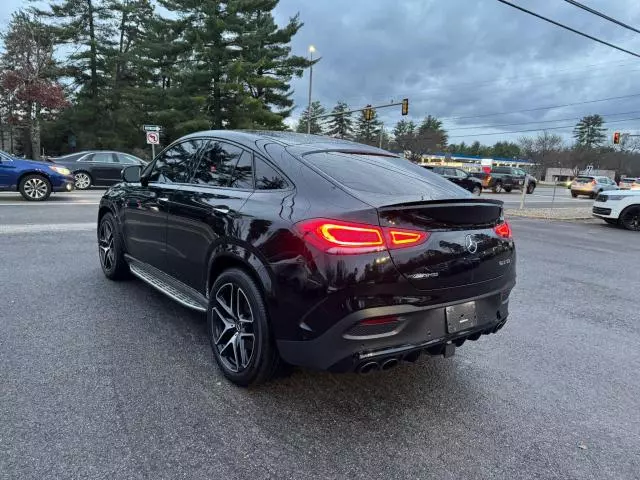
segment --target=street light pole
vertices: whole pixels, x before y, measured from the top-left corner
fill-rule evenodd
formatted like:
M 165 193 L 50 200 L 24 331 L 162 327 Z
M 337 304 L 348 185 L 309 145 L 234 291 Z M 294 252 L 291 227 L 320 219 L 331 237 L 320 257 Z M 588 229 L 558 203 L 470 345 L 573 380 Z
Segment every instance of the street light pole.
M 313 66 L 313 54 L 315 51 L 315 47 L 312 45 L 310 45 L 308 50 L 309 52 L 310 65 L 309 82 L 308 103 L 307 133 L 310 134 L 311 132 L 311 115 L 312 93 Z

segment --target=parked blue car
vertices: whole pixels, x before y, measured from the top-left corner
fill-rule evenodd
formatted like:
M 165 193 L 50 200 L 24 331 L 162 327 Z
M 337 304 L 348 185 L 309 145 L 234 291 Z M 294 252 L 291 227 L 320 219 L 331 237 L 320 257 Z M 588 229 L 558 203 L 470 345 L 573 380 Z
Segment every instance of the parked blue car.
M 19 191 L 24 198 L 29 201 L 45 201 L 52 192 L 71 191 L 74 187 L 74 178 L 69 169 L 61 165 L 31 160 L 21 159 L 0 151 L 0 191 Z

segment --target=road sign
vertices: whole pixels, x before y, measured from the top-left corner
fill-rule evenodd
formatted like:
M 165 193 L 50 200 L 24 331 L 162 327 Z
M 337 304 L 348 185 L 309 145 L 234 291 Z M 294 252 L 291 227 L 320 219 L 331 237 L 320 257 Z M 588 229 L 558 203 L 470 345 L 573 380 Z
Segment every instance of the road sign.
M 149 132 L 159 132 L 161 129 L 161 127 L 156 125 L 144 125 L 143 128 L 144 131 Z
M 154 145 L 158 145 L 159 143 L 159 133 L 157 132 L 152 132 L 150 131 L 146 133 L 146 136 L 147 144 Z

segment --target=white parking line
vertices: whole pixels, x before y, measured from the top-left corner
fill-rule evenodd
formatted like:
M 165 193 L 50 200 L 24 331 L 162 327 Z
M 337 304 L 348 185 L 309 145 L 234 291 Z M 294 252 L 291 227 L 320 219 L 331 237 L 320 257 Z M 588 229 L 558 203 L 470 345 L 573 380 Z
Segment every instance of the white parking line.
M 5 234 L 18 234 L 31 233 L 54 232 L 79 231 L 94 231 L 96 228 L 96 222 L 86 222 L 84 223 L 50 224 L 30 224 L 8 225 L 0 225 L 0 235 Z

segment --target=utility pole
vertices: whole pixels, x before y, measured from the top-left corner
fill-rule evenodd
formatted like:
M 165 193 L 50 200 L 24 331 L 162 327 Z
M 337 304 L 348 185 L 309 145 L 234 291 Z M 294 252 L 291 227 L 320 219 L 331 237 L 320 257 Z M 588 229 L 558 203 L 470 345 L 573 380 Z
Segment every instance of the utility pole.
M 381 123 L 380 125 L 379 138 L 379 148 L 382 148 L 383 135 L 384 129 L 384 123 Z
M 311 134 L 311 116 L 312 94 L 312 90 L 313 68 L 313 54 L 315 51 L 315 47 L 312 45 L 310 45 L 308 50 L 309 50 L 310 67 L 309 78 L 308 106 L 307 132 L 307 134 Z

